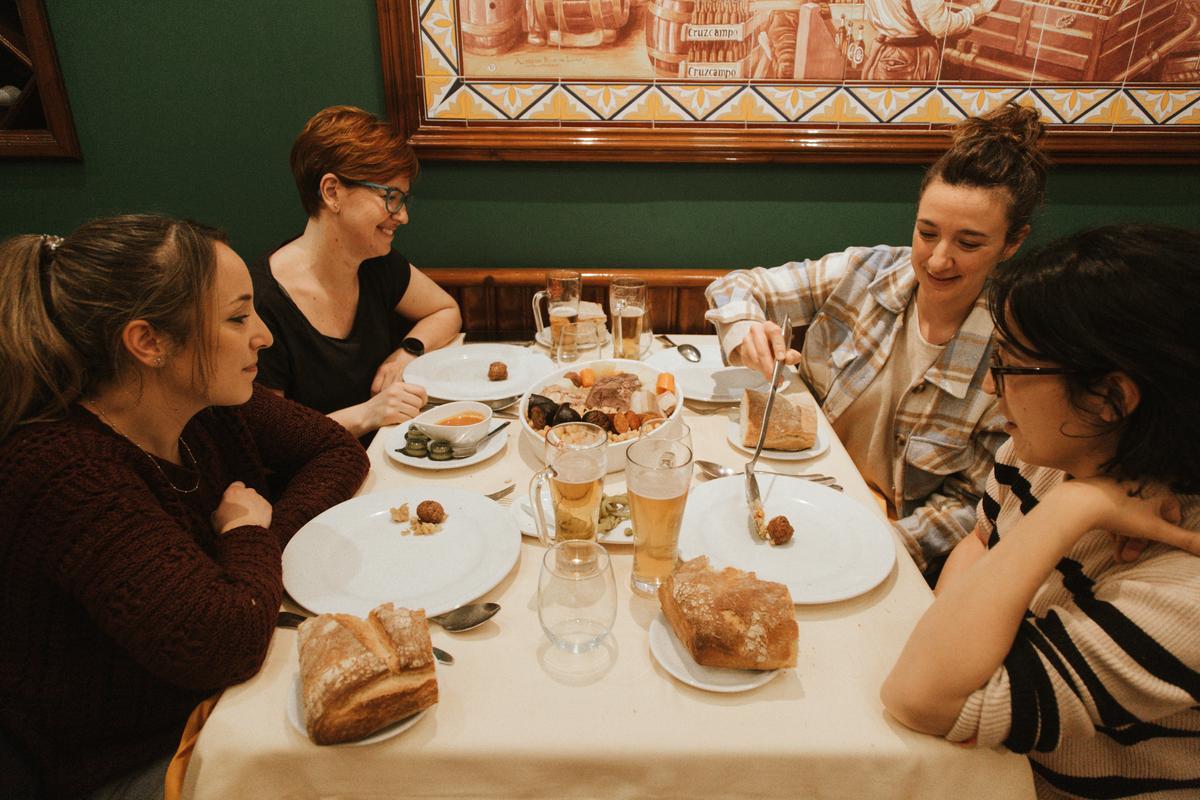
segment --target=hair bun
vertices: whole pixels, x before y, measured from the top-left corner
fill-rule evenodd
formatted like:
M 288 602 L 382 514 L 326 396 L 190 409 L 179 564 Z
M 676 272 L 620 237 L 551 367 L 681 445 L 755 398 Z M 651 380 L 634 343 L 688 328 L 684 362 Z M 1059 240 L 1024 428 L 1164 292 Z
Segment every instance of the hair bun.
M 1028 155 L 1037 154 L 1040 161 L 1040 141 L 1046 132 L 1037 109 L 1008 102 L 979 117 L 970 117 L 955 127 L 953 148 L 970 148 L 982 146 L 990 142 L 1002 142 L 1025 151 Z

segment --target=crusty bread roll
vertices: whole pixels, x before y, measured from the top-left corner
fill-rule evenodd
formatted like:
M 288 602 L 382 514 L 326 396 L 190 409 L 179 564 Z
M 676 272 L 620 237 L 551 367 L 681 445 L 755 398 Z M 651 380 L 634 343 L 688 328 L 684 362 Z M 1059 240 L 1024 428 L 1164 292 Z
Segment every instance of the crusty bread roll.
M 765 670 L 796 667 L 799 633 L 789 589 L 782 584 L 757 579 L 756 574 L 728 567 L 718 572 L 709 567 L 707 556 L 699 556 L 681 565 L 658 589 L 660 604 L 665 616 L 679 640 L 686 646 L 696 662 L 702 666 Z
M 776 396 L 768 422 L 764 448 L 776 450 L 793 451 L 805 450 L 814 446 L 816 442 L 817 414 L 815 402 L 810 394 L 786 394 L 780 393 Z M 754 448 L 757 444 L 768 392 L 746 389 L 743 393 L 740 409 L 740 437 L 744 447 Z
M 306 725 L 311 740 L 318 744 L 334 744 L 362 739 L 380 729 L 431 706 L 438 701 L 438 689 L 428 625 L 423 610 L 411 611 L 385 603 L 372 610 L 366 620 L 348 614 L 321 614 L 300 624 L 298 643 Z

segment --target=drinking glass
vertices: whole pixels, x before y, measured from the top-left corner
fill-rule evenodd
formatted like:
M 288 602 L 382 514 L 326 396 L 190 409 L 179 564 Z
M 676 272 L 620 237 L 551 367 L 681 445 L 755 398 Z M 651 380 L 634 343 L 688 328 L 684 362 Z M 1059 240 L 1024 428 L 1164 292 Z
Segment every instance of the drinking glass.
M 601 354 L 601 346 L 603 341 L 602 322 L 585 321 L 581 322 L 564 324 L 560 326 L 557 343 L 552 351 L 555 362 L 562 365 L 600 360 Z
M 533 297 L 532 304 L 538 334 L 547 326 L 541 315 L 541 300 L 546 300 L 550 331 L 550 349 L 552 354 L 556 351 L 562 326 L 569 323 L 577 322 L 582 289 L 582 276 L 578 271 L 556 270 L 548 273 L 546 279 L 546 289 L 536 292 Z
M 693 456 L 691 448 L 677 440 L 653 436 L 632 442 L 626 453 L 627 492 L 629 497 L 634 544 L 634 557 L 631 583 L 634 591 L 642 595 L 655 596 L 658 588 L 674 569 L 677 561 L 678 539 L 692 474 Z
M 639 439 L 646 438 L 653 433 L 655 438 L 659 438 L 679 441 L 689 448 L 693 448 L 690 427 L 679 418 L 655 418 L 643 421 L 639 429 Z
M 608 439 L 606 430 L 589 423 L 571 422 L 552 426 L 546 437 L 546 467 L 535 474 L 530 482 L 529 497 L 538 536 L 546 546 L 554 541 L 595 539 L 607 467 L 606 452 Z M 550 535 L 545 514 L 542 491 L 546 483 L 550 484 L 551 500 L 554 516 L 554 536 Z
M 647 285 L 644 279 L 629 277 L 619 277 L 612 280 L 609 290 L 609 305 L 612 316 L 612 325 L 614 357 L 637 360 L 648 350 L 652 340 L 649 313 Z
M 558 648 L 573 653 L 584 653 L 597 647 L 610 632 L 616 617 L 617 601 L 614 577 L 609 556 L 603 547 L 589 540 L 569 540 L 557 543 L 545 552 L 540 573 L 537 604 L 539 620 L 547 636 Z

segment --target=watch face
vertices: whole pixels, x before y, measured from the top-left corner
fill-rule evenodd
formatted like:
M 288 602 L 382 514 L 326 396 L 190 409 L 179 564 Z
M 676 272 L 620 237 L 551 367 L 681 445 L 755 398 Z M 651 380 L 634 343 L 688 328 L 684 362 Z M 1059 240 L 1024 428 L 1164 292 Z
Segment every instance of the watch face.
M 423 342 L 415 338 L 410 337 L 403 340 L 401 344 L 403 349 L 412 354 L 419 356 L 424 354 L 425 348 Z

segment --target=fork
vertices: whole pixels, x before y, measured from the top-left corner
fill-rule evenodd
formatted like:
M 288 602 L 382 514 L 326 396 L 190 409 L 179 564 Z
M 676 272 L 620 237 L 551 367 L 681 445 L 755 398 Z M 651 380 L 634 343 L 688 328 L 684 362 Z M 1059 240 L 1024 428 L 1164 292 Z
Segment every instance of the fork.
M 485 496 L 501 505 L 511 505 L 512 499 L 509 495 L 514 491 L 516 484 L 512 483 L 502 488 L 487 494 Z
M 775 363 L 772 373 L 770 389 L 764 409 L 758 440 L 752 458 L 746 464 L 744 468 L 746 480 L 746 494 L 748 506 L 750 531 L 755 538 L 762 538 L 761 531 L 765 517 L 759 487 L 754 474 L 754 470 L 764 445 L 770 415 L 778 389 L 778 382 L 785 359 L 779 358 Z M 784 319 L 782 328 L 784 344 L 790 342 L 792 329 L 789 313 Z

